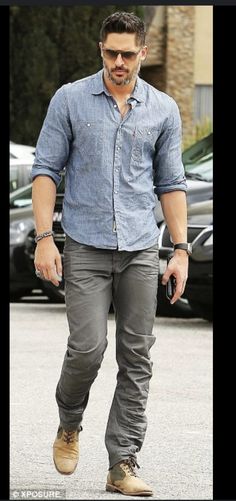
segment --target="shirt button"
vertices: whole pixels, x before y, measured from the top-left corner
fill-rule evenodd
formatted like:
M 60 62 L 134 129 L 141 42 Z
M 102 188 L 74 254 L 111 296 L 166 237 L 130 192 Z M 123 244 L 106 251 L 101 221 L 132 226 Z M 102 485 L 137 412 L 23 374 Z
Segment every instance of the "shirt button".
M 87 123 L 87 126 L 90 127 L 92 125 L 89 123 Z
M 117 192 L 119 191 L 114 191 L 115 194 L 119 193 Z
M 119 172 L 119 169 L 116 168 L 115 171 L 118 172 Z
M 117 108 L 117 104 L 114 104 L 114 108 Z
M 121 149 L 118 145 L 117 148 L 117 150 L 120 150 Z
M 148 131 L 148 135 L 152 134 L 150 133 L 152 132 Z

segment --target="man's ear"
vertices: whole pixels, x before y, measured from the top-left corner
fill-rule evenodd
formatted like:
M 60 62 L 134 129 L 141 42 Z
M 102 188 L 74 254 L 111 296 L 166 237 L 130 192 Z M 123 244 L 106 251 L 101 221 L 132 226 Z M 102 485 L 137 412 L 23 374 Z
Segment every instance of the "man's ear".
M 102 58 L 102 42 L 99 42 L 99 46 L 101 55 Z
M 141 51 L 141 60 L 144 61 L 146 59 L 148 51 L 148 47 L 146 46 L 144 46 Z

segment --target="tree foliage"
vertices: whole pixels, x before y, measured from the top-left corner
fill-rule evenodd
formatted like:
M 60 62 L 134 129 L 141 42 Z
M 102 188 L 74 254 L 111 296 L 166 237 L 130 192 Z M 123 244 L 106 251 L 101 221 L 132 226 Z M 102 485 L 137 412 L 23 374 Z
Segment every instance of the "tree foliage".
M 11 140 L 21 143 L 35 145 L 46 113 L 49 102 L 56 89 L 65 83 L 74 81 L 89 75 L 99 70 L 102 66 L 98 46 L 100 28 L 103 19 L 113 12 L 120 10 L 132 12 L 143 18 L 143 8 L 139 6 L 88 6 L 10 6 L 10 130 Z

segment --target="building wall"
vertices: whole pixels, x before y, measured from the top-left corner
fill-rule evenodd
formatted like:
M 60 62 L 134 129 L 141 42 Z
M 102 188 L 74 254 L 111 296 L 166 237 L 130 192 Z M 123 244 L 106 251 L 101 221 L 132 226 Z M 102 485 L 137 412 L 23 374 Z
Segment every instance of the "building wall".
M 145 10 L 148 21 L 147 44 L 150 48 L 147 58 L 141 69 L 141 77 L 157 88 L 172 96 L 176 101 L 180 109 L 182 120 L 184 136 L 191 135 L 194 129 L 195 122 L 201 120 L 203 116 L 212 116 L 212 110 L 212 6 L 158 6 L 154 8 L 146 5 Z
M 196 85 L 212 85 L 213 81 L 213 6 L 195 6 L 195 25 L 194 64 L 194 81 Z
M 194 80 L 195 84 L 194 101 L 194 123 L 200 122 L 205 118 L 209 119 L 211 122 L 213 117 L 213 6 L 195 6 L 195 26 L 194 67 Z
M 145 10 L 145 19 L 147 30 L 146 43 L 148 47 L 148 52 L 147 57 L 142 66 L 159 66 L 165 64 L 165 57 L 166 35 L 166 6 L 148 6 Z
M 193 130 L 194 108 L 193 98 L 194 92 L 194 43 L 195 13 L 194 6 L 167 6 L 167 33 L 166 56 L 166 92 L 175 99 L 180 109 L 183 126 L 183 136 L 191 135 Z
M 166 6 L 145 6 L 145 20 L 147 27 L 146 43 L 148 47 L 147 59 L 142 64 L 140 76 L 145 79 L 149 83 L 158 89 L 164 92 L 166 91 Z

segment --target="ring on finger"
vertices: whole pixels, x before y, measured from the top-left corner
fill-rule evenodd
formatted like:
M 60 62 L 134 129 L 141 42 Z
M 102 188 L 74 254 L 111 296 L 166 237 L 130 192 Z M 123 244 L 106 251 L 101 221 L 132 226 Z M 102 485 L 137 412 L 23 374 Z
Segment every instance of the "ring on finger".
M 35 273 L 38 278 L 42 278 L 42 274 L 41 274 L 40 270 L 36 269 L 35 268 Z

